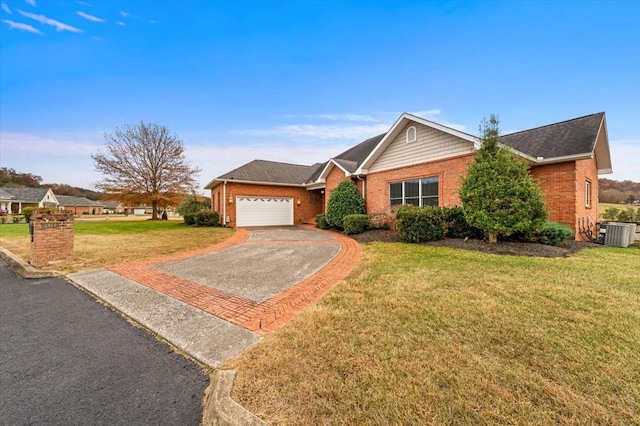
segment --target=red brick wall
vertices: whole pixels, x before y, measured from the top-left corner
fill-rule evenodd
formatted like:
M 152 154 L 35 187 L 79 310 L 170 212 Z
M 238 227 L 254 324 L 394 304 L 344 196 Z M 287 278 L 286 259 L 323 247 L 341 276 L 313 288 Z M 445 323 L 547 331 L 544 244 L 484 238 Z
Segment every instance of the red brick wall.
M 73 213 L 52 213 L 44 211 L 35 211 L 32 217 L 30 225 L 31 229 L 30 263 L 35 266 L 44 266 L 73 257 L 74 226 L 73 217 Z
M 530 171 L 531 175 L 536 179 L 545 196 L 545 200 L 549 213 L 549 220 L 565 224 L 575 230 L 576 214 L 576 169 L 574 161 L 556 164 L 544 165 L 532 167 Z
M 211 191 L 212 206 L 214 211 L 218 211 L 221 217 L 221 221 L 224 221 L 223 214 L 223 204 L 226 205 L 226 214 L 230 219 L 226 226 L 236 227 L 236 211 L 235 204 L 237 196 L 258 196 L 289 197 L 293 198 L 294 204 L 294 224 L 309 223 L 314 222 L 316 214 L 322 213 L 323 209 L 323 203 L 321 195 L 303 188 L 295 187 L 263 185 L 255 184 L 245 184 L 228 182 L 226 188 L 226 196 L 222 199 L 223 187 L 225 185 L 220 185 Z M 220 207 L 219 209 L 216 200 L 216 194 L 220 194 Z M 230 195 L 233 201 L 229 203 Z M 298 197 L 301 203 L 298 206 Z
M 469 154 L 448 159 L 369 174 L 366 178 L 366 205 L 368 213 L 380 213 L 389 211 L 389 183 L 424 177 L 439 177 L 439 206 L 448 207 L 461 204 L 458 193 L 461 182 L 461 176 L 466 175 L 468 167 L 473 161 L 473 155 Z

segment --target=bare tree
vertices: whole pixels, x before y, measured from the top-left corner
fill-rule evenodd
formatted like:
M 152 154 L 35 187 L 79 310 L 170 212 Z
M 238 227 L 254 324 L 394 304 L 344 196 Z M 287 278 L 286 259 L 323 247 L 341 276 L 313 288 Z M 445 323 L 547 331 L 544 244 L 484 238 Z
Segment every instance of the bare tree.
M 200 172 L 199 168 L 192 166 L 185 160 L 183 142 L 170 133 L 166 127 L 142 121 L 134 126 L 126 125 L 117 129 L 111 134 L 105 134 L 106 153 L 99 152 L 91 156 L 95 163 L 96 170 L 106 176 L 95 186 L 107 193 L 107 197 L 130 203 L 150 203 L 152 207 L 152 219 L 158 219 L 158 207 L 163 207 L 176 202 L 176 198 L 195 191 L 196 183 L 195 177 Z

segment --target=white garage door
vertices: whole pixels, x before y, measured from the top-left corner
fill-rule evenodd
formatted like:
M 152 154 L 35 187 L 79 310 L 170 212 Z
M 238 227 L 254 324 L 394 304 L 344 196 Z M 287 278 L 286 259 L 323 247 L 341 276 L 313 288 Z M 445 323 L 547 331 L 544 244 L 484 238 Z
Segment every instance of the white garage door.
M 264 226 L 293 225 L 293 198 L 265 197 L 260 197 L 238 196 L 236 199 L 237 226 Z

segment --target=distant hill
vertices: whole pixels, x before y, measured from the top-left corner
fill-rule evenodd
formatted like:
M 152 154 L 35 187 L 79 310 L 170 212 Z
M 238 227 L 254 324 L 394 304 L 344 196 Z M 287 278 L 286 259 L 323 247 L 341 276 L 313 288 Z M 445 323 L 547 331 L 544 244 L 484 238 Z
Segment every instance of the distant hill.
M 40 186 L 50 187 L 55 195 L 66 195 L 73 196 L 84 197 L 91 200 L 97 201 L 101 199 L 103 195 L 102 193 L 78 187 L 74 187 L 64 184 L 50 183 L 52 184 L 44 184 Z
M 598 179 L 599 187 L 599 201 L 605 203 L 631 203 L 636 200 L 640 200 L 640 182 L 634 182 L 629 180 L 619 181 L 603 178 Z

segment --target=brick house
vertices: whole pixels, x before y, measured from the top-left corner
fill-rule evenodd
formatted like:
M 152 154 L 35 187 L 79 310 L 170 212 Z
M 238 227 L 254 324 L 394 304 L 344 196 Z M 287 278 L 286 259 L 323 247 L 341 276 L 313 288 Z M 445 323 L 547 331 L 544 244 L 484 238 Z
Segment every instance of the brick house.
M 61 209 L 67 212 L 70 212 L 77 216 L 84 214 L 103 214 L 103 207 L 102 203 L 82 197 L 74 196 L 58 195 L 57 197 Z
M 461 204 L 458 194 L 462 178 L 466 173 L 481 142 L 477 137 L 404 112 L 386 133 L 370 138 L 327 161 L 310 166 L 255 160 L 212 180 L 204 187 L 211 191 L 211 207 L 221 215 L 221 222 L 228 226 L 291 225 L 313 221 L 316 214 L 324 212 L 331 192 L 341 180 L 349 179 L 355 183 L 363 195 L 368 213 L 388 212 L 396 205 L 407 204 L 449 207 Z M 549 220 L 566 224 L 576 231 L 576 240 L 581 238 L 578 229 L 580 221 L 597 222 L 598 198 L 598 175 L 612 172 L 605 116 L 604 112 L 586 116 L 502 136 L 501 142 L 512 147 L 530 166 L 530 173 L 539 183 L 544 193 L 549 212 Z

